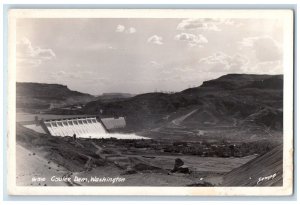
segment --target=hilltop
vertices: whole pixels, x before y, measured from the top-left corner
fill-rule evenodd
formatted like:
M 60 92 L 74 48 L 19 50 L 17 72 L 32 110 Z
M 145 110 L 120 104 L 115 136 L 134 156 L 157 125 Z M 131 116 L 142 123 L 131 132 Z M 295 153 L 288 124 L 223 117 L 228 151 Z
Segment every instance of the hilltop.
M 33 83 L 21 82 L 17 82 L 16 86 L 17 108 L 18 109 L 29 111 L 39 110 L 43 110 L 55 107 L 59 107 L 72 104 L 81 103 L 85 103 L 94 99 L 94 96 L 76 91 L 70 90 L 67 86 L 58 84 Z
M 111 102 L 118 101 L 129 98 L 133 97 L 135 95 L 128 93 L 103 93 L 103 94 L 96 97 L 96 100 L 100 100 L 104 102 Z

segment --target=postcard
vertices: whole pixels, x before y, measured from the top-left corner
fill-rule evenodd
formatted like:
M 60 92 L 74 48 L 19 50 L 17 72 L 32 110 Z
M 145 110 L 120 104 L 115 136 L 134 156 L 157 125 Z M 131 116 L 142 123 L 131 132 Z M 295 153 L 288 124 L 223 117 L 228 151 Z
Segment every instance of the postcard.
M 9 59 L 8 78 L 8 112 L 7 161 L 8 193 L 12 195 L 149 195 L 204 196 L 276 196 L 291 195 L 293 191 L 293 86 L 294 54 L 293 11 L 286 9 L 262 9 L 258 10 L 242 9 L 44 9 L 11 9 L 9 13 L 8 52 Z

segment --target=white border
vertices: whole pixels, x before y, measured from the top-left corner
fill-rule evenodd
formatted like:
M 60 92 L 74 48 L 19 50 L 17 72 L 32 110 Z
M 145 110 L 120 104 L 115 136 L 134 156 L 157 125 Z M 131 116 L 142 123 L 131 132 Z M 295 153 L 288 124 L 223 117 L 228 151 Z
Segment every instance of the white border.
M 293 190 L 293 12 L 290 10 L 224 10 L 217 9 L 209 10 L 196 10 L 170 9 L 166 10 L 160 9 L 140 9 L 136 10 L 132 9 L 115 9 L 111 10 L 107 9 L 62 9 L 58 10 L 52 9 L 41 9 L 37 10 L 31 9 L 14 9 L 9 11 L 9 65 L 8 74 L 9 78 L 8 83 L 8 109 L 9 113 L 8 118 L 8 193 L 12 195 L 133 195 L 196 196 L 200 195 L 213 196 L 237 196 L 241 195 L 246 196 L 268 196 L 291 195 Z M 21 18 L 204 18 L 202 17 L 219 18 L 249 18 L 253 19 L 258 18 L 278 18 L 284 20 L 284 56 L 283 60 L 284 70 L 284 134 L 283 187 L 139 187 L 58 187 L 46 187 L 16 186 L 16 140 L 15 142 L 16 130 L 15 124 L 16 102 L 15 98 L 16 90 L 16 19 Z

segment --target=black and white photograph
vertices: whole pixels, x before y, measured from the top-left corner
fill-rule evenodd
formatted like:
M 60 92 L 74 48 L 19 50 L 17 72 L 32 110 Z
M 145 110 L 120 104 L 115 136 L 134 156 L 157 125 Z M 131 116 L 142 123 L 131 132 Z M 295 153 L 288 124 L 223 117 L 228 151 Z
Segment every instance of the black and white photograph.
M 10 194 L 48 194 L 114 194 L 162 195 L 167 194 L 192 195 L 291 195 L 293 187 L 293 12 L 289 10 L 179 10 L 165 10 L 161 9 L 143 10 L 133 9 L 129 10 L 43 10 L 10 10 L 9 39 L 9 118 L 9 170 Z

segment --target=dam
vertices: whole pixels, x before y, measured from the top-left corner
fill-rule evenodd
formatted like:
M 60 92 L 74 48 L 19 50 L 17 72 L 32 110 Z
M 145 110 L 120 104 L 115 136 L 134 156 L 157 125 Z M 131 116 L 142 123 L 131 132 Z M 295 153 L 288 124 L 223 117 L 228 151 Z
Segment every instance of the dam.
M 96 117 L 90 117 L 88 118 L 67 119 L 63 120 L 52 120 L 44 121 L 44 123 L 47 129 L 52 136 L 73 136 L 74 134 L 78 137 L 84 138 L 88 138 L 92 136 L 99 136 L 99 135 L 107 133 L 107 132 L 103 124 L 96 119 Z
M 23 126 L 32 130 L 36 132 L 45 134 L 49 134 L 53 136 L 60 136 L 62 137 L 67 136 L 71 136 L 75 135 L 80 138 L 107 138 L 111 137 L 122 138 L 140 138 L 137 136 L 127 136 L 120 134 L 115 134 L 109 132 L 112 130 L 126 127 L 126 122 L 124 117 L 117 117 L 101 118 L 98 116 L 67 116 L 69 117 L 63 116 L 56 116 L 58 117 L 49 116 L 48 119 L 43 119 L 44 117 L 47 118 L 47 116 L 43 116 L 43 117 L 40 121 L 36 115 L 34 120 L 28 121 L 18 122 Z

